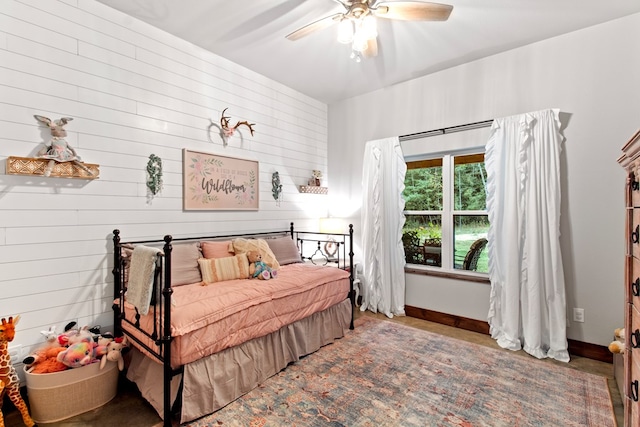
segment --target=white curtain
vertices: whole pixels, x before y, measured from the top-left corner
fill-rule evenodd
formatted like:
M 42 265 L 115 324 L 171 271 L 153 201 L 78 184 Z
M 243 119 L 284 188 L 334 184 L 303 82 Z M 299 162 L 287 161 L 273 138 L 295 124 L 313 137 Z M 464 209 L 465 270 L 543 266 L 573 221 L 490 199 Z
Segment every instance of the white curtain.
M 559 231 L 561 196 L 560 191 L 560 167 L 561 139 L 558 111 L 550 109 L 494 120 L 484 156 L 487 173 L 487 206 L 490 225 L 488 235 L 489 277 L 491 282 L 490 307 L 488 317 L 491 335 L 501 347 L 513 350 L 521 349 L 538 358 L 548 357 L 567 362 L 570 358 L 567 349 L 565 287 L 559 239 Z
M 363 190 L 362 212 L 363 260 L 364 278 L 361 310 L 378 311 L 390 317 L 394 315 L 404 315 L 405 289 L 405 278 L 404 271 L 405 261 L 402 240 L 402 230 L 405 220 L 404 213 L 404 200 L 402 196 L 406 171 L 406 165 L 398 137 L 384 139 L 367 142 L 365 147 L 362 184 Z

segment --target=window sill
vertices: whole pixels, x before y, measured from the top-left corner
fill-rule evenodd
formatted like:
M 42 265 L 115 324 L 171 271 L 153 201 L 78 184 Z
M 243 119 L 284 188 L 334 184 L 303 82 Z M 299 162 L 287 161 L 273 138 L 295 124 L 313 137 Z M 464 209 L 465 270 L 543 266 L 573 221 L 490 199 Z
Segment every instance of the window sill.
M 417 266 L 407 265 L 405 268 L 405 273 L 410 274 L 441 277 L 459 280 L 490 284 L 490 281 L 487 275 L 482 273 L 477 273 L 453 271 L 444 271 L 439 269 L 437 270 L 433 268 L 421 268 Z

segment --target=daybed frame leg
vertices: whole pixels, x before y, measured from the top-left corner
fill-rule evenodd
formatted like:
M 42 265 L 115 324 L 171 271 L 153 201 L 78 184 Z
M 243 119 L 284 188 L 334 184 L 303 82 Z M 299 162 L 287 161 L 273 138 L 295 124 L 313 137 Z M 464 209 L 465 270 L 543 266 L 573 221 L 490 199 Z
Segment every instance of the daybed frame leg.
M 349 224 L 349 254 L 350 288 L 350 292 L 349 294 L 351 302 L 351 316 L 350 329 L 353 330 L 354 328 L 354 313 L 355 303 L 354 280 L 354 265 L 353 258 L 354 254 L 353 249 L 353 224 Z
M 172 236 L 166 234 L 165 239 L 164 252 L 164 282 L 162 291 L 164 299 L 164 323 L 161 341 L 161 347 L 163 350 L 164 371 L 163 386 L 163 401 L 164 427 L 170 427 L 172 426 L 171 417 L 172 417 L 171 410 L 171 381 L 172 377 L 171 356 L 171 343 L 172 339 L 171 332 L 171 298 L 173 291 L 171 287 L 171 270 Z
M 121 271 L 122 260 L 121 256 L 120 237 L 120 233 L 119 229 L 113 229 L 113 236 L 114 258 L 113 276 L 114 278 L 114 296 L 113 294 L 114 301 L 120 301 L 122 285 L 121 280 L 122 276 Z M 112 307 L 114 314 L 114 336 L 118 337 L 122 335 L 121 318 L 120 306 L 114 303 Z

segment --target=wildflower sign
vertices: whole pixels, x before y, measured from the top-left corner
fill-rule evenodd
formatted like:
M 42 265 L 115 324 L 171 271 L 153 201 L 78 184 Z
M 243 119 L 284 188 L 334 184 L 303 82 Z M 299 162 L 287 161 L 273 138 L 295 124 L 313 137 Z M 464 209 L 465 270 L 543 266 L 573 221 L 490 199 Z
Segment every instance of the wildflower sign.
M 192 151 L 183 149 L 183 210 L 258 210 L 259 206 L 258 175 L 258 162 L 254 161 Z

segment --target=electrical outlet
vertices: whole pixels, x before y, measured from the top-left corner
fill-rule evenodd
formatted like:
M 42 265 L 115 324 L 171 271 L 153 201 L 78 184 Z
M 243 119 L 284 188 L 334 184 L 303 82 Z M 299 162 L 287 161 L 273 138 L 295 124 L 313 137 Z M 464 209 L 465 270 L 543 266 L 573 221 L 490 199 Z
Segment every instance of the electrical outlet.
M 585 320 L 585 316 L 584 309 L 582 308 L 574 308 L 573 311 L 573 320 L 576 322 L 583 323 Z
M 22 345 L 19 344 L 9 345 L 8 351 L 10 356 L 11 362 L 13 364 L 21 363 L 22 361 Z

